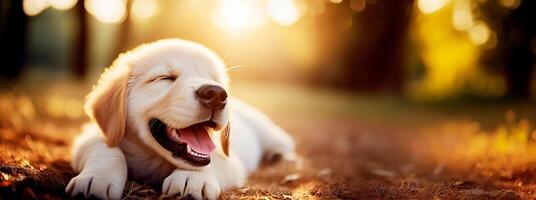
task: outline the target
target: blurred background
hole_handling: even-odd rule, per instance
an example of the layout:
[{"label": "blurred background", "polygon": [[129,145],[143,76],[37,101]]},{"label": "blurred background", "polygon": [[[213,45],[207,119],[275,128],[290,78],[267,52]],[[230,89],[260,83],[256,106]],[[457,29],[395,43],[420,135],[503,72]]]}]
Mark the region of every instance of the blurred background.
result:
[{"label": "blurred background", "polygon": [[117,55],[140,44],[160,39],[177,37],[201,43],[217,52],[230,67],[238,66],[229,71],[234,81],[245,81],[331,88],[355,93],[389,95],[411,100],[437,100],[457,98],[499,99],[510,98],[532,99],[536,94],[534,59],[536,53],[535,20],[535,2],[527,0],[338,0],[111,0],[2,0],[0,6],[0,53],[2,64],[0,71],[3,86],[44,79],[51,83],[57,80],[66,80],[88,84],[94,83],[104,68],[110,65]]}]

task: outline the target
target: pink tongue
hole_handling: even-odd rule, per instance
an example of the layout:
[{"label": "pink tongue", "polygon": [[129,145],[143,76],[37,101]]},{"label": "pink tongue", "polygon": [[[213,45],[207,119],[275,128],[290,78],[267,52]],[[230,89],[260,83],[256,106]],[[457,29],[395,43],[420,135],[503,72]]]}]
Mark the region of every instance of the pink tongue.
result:
[{"label": "pink tongue", "polygon": [[205,125],[195,125],[182,129],[178,130],[180,134],[180,140],[188,144],[192,150],[197,151],[195,152],[206,154],[210,154],[215,148],[215,146],[207,132],[204,126]]}]

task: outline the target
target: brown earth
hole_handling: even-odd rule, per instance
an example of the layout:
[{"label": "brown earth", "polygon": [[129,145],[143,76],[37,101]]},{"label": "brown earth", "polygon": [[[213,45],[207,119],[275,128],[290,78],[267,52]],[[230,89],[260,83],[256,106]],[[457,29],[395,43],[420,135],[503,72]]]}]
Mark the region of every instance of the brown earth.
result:
[{"label": "brown earth", "polygon": [[[437,109],[433,106],[425,107],[388,100],[369,99],[330,93],[299,92],[289,97],[286,92],[296,89],[266,89],[261,92],[286,100],[271,102],[269,98],[261,100],[256,88],[240,88],[236,94],[262,109],[295,138],[300,158],[295,162],[283,162],[264,165],[249,178],[245,187],[229,190],[222,195],[222,199],[529,199],[536,198],[536,155],[533,146],[529,105],[521,104],[498,106],[493,105],[450,107],[446,109]],[[54,110],[54,104],[47,100],[56,97],[35,95],[38,91],[26,90],[4,92],[0,97],[0,179],[0,199],[63,199],[68,197],[63,191],[67,183],[75,174],[69,166],[69,148],[81,125],[86,119],[80,112],[68,113],[70,107],[81,107],[82,92],[55,94],[60,105],[67,105],[62,112]],[[123,195],[126,199],[146,199],[161,198],[160,188],[128,182]],[[78,101],[63,101],[65,96]],[[524,135],[520,140],[514,140],[518,135]],[[517,119],[516,114],[528,118]],[[311,103],[310,96],[318,99]]]}]

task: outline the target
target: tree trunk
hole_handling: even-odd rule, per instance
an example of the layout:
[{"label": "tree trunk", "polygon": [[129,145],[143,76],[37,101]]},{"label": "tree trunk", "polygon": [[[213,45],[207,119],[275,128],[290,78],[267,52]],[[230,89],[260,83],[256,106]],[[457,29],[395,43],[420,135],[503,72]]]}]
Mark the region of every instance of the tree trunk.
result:
[{"label": "tree trunk", "polygon": [[117,36],[118,37],[116,47],[113,53],[113,59],[114,59],[120,54],[127,50],[128,46],[128,41],[130,38],[129,33],[131,24],[130,15],[132,0],[128,0],[124,3],[126,3],[125,18],[123,22],[121,23],[118,31]]},{"label": "tree trunk", "polygon": [[404,49],[407,41],[408,29],[413,6],[413,0],[399,0],[395,1],[379,1],[374,4],[369,4],[363,12],[354,14],[353,18],[355,26],[352,31],[355,38],[346,51],[342,58],[344,63],[342,72],[341,84],[363,91],[387,91],[400,94],[404,87],[404,75],[405,53]]},{"label": "tree trunk", "polygon": [[510,98],[528,98],[530,95],[530,87],[532,76],[532,71],[534,63],[534,53],[531,47],[531,43],[535,41],[536,23],[534,20],[536,17],[535,8],[536,10],[536,1],[522,1],[520,6],[509,14],[503,22],[503,31],[499,39],[504,49],[504,58],[505,72],[507,84],[507,92]]},{"label": "tree trunk", "polygon": [[[323,59],[313,79],[332,85],[362,92],[391,92],[399,95],[403,92],[405,71],[405,50],[410,21],[413,10],[413,0],[384,1],[380,0],[372,3],[367,3],[364,10],[360,12],[354,12],[350,10],[350,0],[339,4],[327,3],[324,13],[318,16],[315,21],[317,25],[318,40],[323,48],[321,52]],[[341,21],[352,19],[352,27],[348,30],[340,30]],[[321,77],[316,74],[323,74]]]},{"label": "tree trunk", "polygon": [[74,74],[77,78],[84,78],[87,72],[88,61],[87,56],[88,58],[88,31],[89,27],[87,20],[87,16],[86,12],[84,8],[84,1],[79,0],[75,7],[77,15],[78,27],[78,32],[76,38],[74,42],[74,57],[72,65],[72,69]]},{"label": "tree trunk", "polygon": [[0,74],[7,78],[16,78],[20,73],[25,65],[26,53],[26,42],[27,22],[28,18],[23,11],[22,0],[18,0],[16,1],[9,1],[8,6],[5,23],[0,31],[0,58],[3,64],[0,68]]}]

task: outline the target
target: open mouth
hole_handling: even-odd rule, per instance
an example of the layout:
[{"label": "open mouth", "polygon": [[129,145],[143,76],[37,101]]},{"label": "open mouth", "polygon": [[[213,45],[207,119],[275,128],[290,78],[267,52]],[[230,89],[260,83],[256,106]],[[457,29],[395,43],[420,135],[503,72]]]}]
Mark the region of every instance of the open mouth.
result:
[{"label": "open mouth", "polygon": [[195,124],[185,128],[179,129],[172,128],[160,120],[155,118],[154,118],[149,121],[150,130],[153,136],[160,145],[172,153],[174,157],[182,159],[195,166],[204,166],[210,164],[210,154],[216,148],[208,133],[208,129],[215,127],[216,124],[212,121],[207,121]]}]

